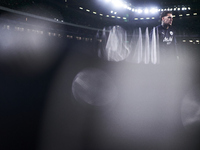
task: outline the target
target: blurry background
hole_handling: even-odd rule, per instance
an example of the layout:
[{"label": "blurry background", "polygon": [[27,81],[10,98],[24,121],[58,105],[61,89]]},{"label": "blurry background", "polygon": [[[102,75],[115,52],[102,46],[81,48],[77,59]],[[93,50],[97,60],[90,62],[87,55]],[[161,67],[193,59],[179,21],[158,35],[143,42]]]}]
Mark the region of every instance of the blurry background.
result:
[{"label": "blurry background", "polygon": [[[123,1],[91,0],[1,0],[0,5],[0,116],[0,149],[5,150],[9,149],[46,150],[70,150],[74,150],[141,149],[167,149],[199,149],[200,127],[199,63],[200,33],[199,25],[200,19],[200,3],[196,0],[142,0],[138,1],[132,0]],[[140,28],[143,35],[148,27],[149,31],[160,23],[159,13],[166,10],[173,11],[174,19],[173,25],[176,30],[180,60],[168,60],[164,63],[158,64],[134,63],[126,60],[129,54],[131,40],[137,40],[138,37],[131,38]],[[117,27],[112,31],[118,35],[109,42],[118,45],[112,54],[104,52],[105,46],[108,41],[109,32],[113,26]],[[120,52],[118,48],[121,43]]]}]

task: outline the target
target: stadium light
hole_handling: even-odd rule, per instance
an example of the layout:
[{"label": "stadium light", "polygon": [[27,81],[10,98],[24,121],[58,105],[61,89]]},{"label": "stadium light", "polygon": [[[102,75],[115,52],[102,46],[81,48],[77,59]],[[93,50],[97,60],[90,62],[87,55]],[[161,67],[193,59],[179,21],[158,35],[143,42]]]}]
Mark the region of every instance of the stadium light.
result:
[{"label": "stadium light", "polygon": [[144,11],[142,9],[138,9],[138,13],[142,13]]},{"label": "stadium light", "polygon": [[125,3],[123,6],[126,10],[128,7]]},{"label": "stadium light", "polygon": [[122,7],[123,6],[123,2],[120,0],[112,0],[112,2],[113,6],[118,7]]},{"label": "stadium light", "polygon": [[153,8],[149,11],[154,14],[154,13],[158,12],[158,9],[157,8]]},{"label": "stadium light", "polygon": [[148,14],[149,12],[150,11],[146,8],[144,11],[145,14]]}]

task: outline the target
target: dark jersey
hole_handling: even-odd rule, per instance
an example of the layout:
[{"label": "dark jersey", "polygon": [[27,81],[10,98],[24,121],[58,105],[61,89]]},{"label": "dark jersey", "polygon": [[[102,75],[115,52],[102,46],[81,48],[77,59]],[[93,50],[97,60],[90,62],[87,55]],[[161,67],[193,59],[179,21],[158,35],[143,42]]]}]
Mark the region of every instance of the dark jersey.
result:
[{"label": "dark jersey", "polygon": [[[177,48],[176,44],[177,44],[176,38],[176,34],[173,28],[171,27],[170,27],[167,29],[165,28],[161,25],[157,26],[156,25],[155,29],[157,37],[156,38],[158,39],[159,43],[159,48],[160,56],[163,57],[172,57],[177,58],[178,54],[177,53]],[[152,35],[152,32],[149,34]],[[150,37],[151,39],[151,36]]]}]

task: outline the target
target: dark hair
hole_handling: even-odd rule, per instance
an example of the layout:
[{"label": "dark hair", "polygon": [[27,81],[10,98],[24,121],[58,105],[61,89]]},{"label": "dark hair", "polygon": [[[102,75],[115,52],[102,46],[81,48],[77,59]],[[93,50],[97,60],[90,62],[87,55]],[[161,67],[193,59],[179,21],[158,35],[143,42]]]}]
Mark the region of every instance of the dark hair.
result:
[{"label": "dark hair", "polygon": [[173,13],[170,11],[163,11],[160,16],[161,20],[162,20],[163,17],[168,16],[166,15],[170,13],[171,14]]}]

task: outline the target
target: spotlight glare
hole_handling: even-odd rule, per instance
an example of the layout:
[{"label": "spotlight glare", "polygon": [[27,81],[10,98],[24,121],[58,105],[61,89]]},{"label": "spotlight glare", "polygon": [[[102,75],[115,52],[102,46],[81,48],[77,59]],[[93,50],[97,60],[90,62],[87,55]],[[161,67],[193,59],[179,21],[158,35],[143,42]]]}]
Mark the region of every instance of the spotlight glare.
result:
[{"label": "spotlight glare", "polygon": [[126,10],[128,7],[125,3],[123,6]]},{"label": "spotlight glare", "polygon": [[138,13],[142,13],[144,11],[142,9],[138,9]]},{"label": "spotlight glare", "polygon": [[131,10],[131,7],[126,8],[129,10]]},{"label": "spotlight glare", "polygon": [[147,8],[144,10],[145,14],[149,13],[149,10]]},{"label": "spotlight glare", "polygon": [[112,0],[105,0],[105,2],[110,2]]},{"label": "spotlight glare", "polygon": [[121,0],[112,0],[113,5],[116,7],[121,7],[123,4]]},{"label": "spotlight glare", "polygon": [[152,13],[156,13],[158,10],[159,9],[153,8],[149,11]]},{"label": "spotlight glare", "polygon": [[132,11],[134,12],[135,11],[133,7]]}]

